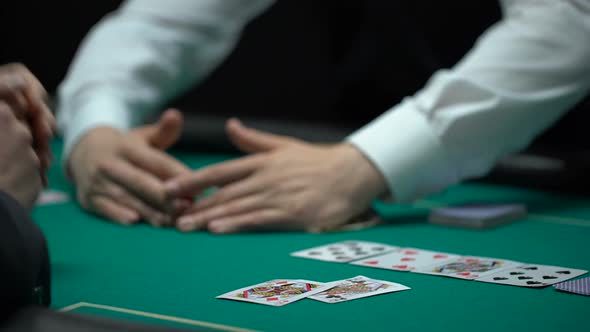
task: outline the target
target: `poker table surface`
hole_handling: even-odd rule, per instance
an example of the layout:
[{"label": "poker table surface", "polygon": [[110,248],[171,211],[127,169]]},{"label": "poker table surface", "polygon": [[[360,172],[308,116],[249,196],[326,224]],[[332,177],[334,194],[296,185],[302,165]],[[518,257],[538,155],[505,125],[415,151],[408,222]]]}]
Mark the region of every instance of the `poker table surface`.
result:
[{"label": "poker table surface", "polygon": [[[522,188],[472,182],[456,186],[408,205],[399,205],[376,202],[375,207],[386,221],[378,226],[359,230],[314,234],[300,232],[215,235],[204,232],[182,233],[173,229],[155,228],[142,224],[128,227],[118,225],[84,211],[76,204],[74,189],[64,175],[60,164],[62,143],[56,139],[52,144],[56,162],[49,171],[50,188],[67,192],[73,198],[69,202],[36,207],[32,215],[47,236],[52,264],[52,307],[62,311],[161,325],[216,331],[358,331],[362,330],[381,331],[443,330],[464,331],[568,331],[587,330],[590,311],[590,298],[557,291],[552,287],[534,289],[371,268],[292,257],[288,253],[311,247],[346,240],[361,240],[468,255],[502,258],[529,263],[552,265],[590,270],[590,197],[568,196]],[[328,304],[306,299],[280,307],[218,299],[214,297],[232,290],[273,279],[305,279],[326,282],[360,275],[407,285],[411,290],[334,304]],[[427,214],[434,207],[468,202],[521,203],[528,205],[529,215],[518,221],[489,230],[476,230],[432,225],[427,222]],[[170,152],[194,169],[232,158],[236,155],[180,151]]]}]

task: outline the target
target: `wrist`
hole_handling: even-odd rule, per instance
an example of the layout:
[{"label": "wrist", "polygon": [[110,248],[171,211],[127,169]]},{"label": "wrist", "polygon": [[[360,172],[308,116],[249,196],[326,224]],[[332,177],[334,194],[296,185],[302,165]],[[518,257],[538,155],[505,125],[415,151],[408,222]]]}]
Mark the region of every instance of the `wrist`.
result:
[{"label": "wrist", "polygon": [[[112,127],[100,126],[91,129],[81,136],[72,148],[65,164],[66,165],[65,169],[68,176],[76,182],[76,166],[82,164],[84,160],[88,159],[88,154],[97,155],[102,155],[102,153],[97,150],[103,150],[99,147],[104,147],[110,144],[108,142],[123,134],[120,130]],[[92,145],[98,145],[95,147]]]},{"label": "wrist", "polygon": [[357,188],[355,191],[361,192],[366,197],[373,199],[388,193],[387,183],[383,175],[375,165],[364,155],[362,151],[353,145],[348,143],[345,143],[340,145],[339,149],[341,149],[346,161],[350,166],[353,173],[354,171],[354,178],[353,182]]}]

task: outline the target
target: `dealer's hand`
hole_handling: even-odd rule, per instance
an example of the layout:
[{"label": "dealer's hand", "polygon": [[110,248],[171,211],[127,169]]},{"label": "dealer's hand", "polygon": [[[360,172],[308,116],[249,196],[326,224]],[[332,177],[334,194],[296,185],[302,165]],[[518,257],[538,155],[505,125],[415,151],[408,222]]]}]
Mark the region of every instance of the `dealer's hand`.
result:
[{"label": "dealer's hand", "polygon": [[229,137],[236,146],[250,155],[234,160],[207,167],[168,181],[166,187],[169,195],[175,198],[198,194],[210,187],[221,187],[214,194],[199,201],[178,220],[177,227],[183,231],[206,229],[217,234],[255,230],[303,230],[315,232],[336,226],[367,209],[373,199],[386,190],[385,182],[380,173],[354,146],[345,143],[328,146],[309,144],[296,139],[271,134],[244,127],[238,120],[228,120],[227,129]]},{"label": "dealer's hand", "polygon": [[184,165],[163,151],[174,143],[180,135],[183,121],[180,113],[176,110],[167,110],[156,124],[144,126],[126,133],[107,127],[99,127],[88,132],[73,149],[69,159],[68,166],[77,188],[77,199],[85,209],[122,224],[133,224],[142,219],[157,227],[171,225],[177,206],[176,202],[168,200],[163,187],[163,181],[190,171]]}]

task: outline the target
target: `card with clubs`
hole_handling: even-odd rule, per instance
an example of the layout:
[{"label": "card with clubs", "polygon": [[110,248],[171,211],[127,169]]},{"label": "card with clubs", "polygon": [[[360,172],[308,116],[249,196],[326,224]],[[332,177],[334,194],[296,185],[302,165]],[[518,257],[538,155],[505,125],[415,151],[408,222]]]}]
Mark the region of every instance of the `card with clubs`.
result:
[{"label": "card with clubs", "polygon": [[353,262],[351,264],[363,266],[379,268],[402,271],[413,271],[417,269],[435,264],[441,264],[450,260],[461,257],[458,255],[412,248],[404,248],[399,250]]},{"label": "card with clubs", "polygon": [[302,299],[330,288],[330,285],[318,282],[298,279],[294,280],[284,279],[278,279],[242,288],[217,296],[218,299],[225,299],[249,302],[273,306],[282,306]]},{"label": "card with clubs", "polygon": [[587,271],[562,267],[530,264],[526,264],[502,270],[492,274],[477,279],[477,281],[491,283],[511,285],[525,287],[543,287],[562,282],[587,273]]},{"label": "card with clubs", "polygon": [[328,303],[338,303],[357,299],[376,295],[406,290],[410,289],[409,287],[399,284],[387,281],[373,279],[362,276],[358,276],[353,278],[328,283],[333,286],[329,289],[311,296],[308,298],[311,299]]},{"label": "card with clubs", "polygon": [[415,272],[420,273],[444,276],[470,280],[480,278],[498,271],[501,269],[505,269],[517,266],[521,264],[517,262],[494,258],[478,257],[467,257],[463,256],[440,264],[433,265],[416,270]]},{"label": "card with clubs", "polygon": [[379,243],[362,241],[344,241],[311,248],[291,253],[290,256],[333,262],[349,262],[384,253],[399,249],[399,247]]}]

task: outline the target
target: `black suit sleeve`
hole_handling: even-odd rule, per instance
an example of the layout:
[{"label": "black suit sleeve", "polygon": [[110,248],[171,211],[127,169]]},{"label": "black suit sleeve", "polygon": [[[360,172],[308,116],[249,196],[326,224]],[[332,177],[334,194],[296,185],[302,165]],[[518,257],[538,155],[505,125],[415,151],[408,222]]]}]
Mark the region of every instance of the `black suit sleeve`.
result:
[{"label": "black suit sleeve", "polygon": [[0,311],[0,319],[4,317],[21,307],[28,304],[39,304],[48,305],[50,301],[50,280],[49,257],[45,239],[40,229],[31,219],[27,210],[22,207],[18,202],[9,195],[0,191],[0,307],[7,309]]}]

